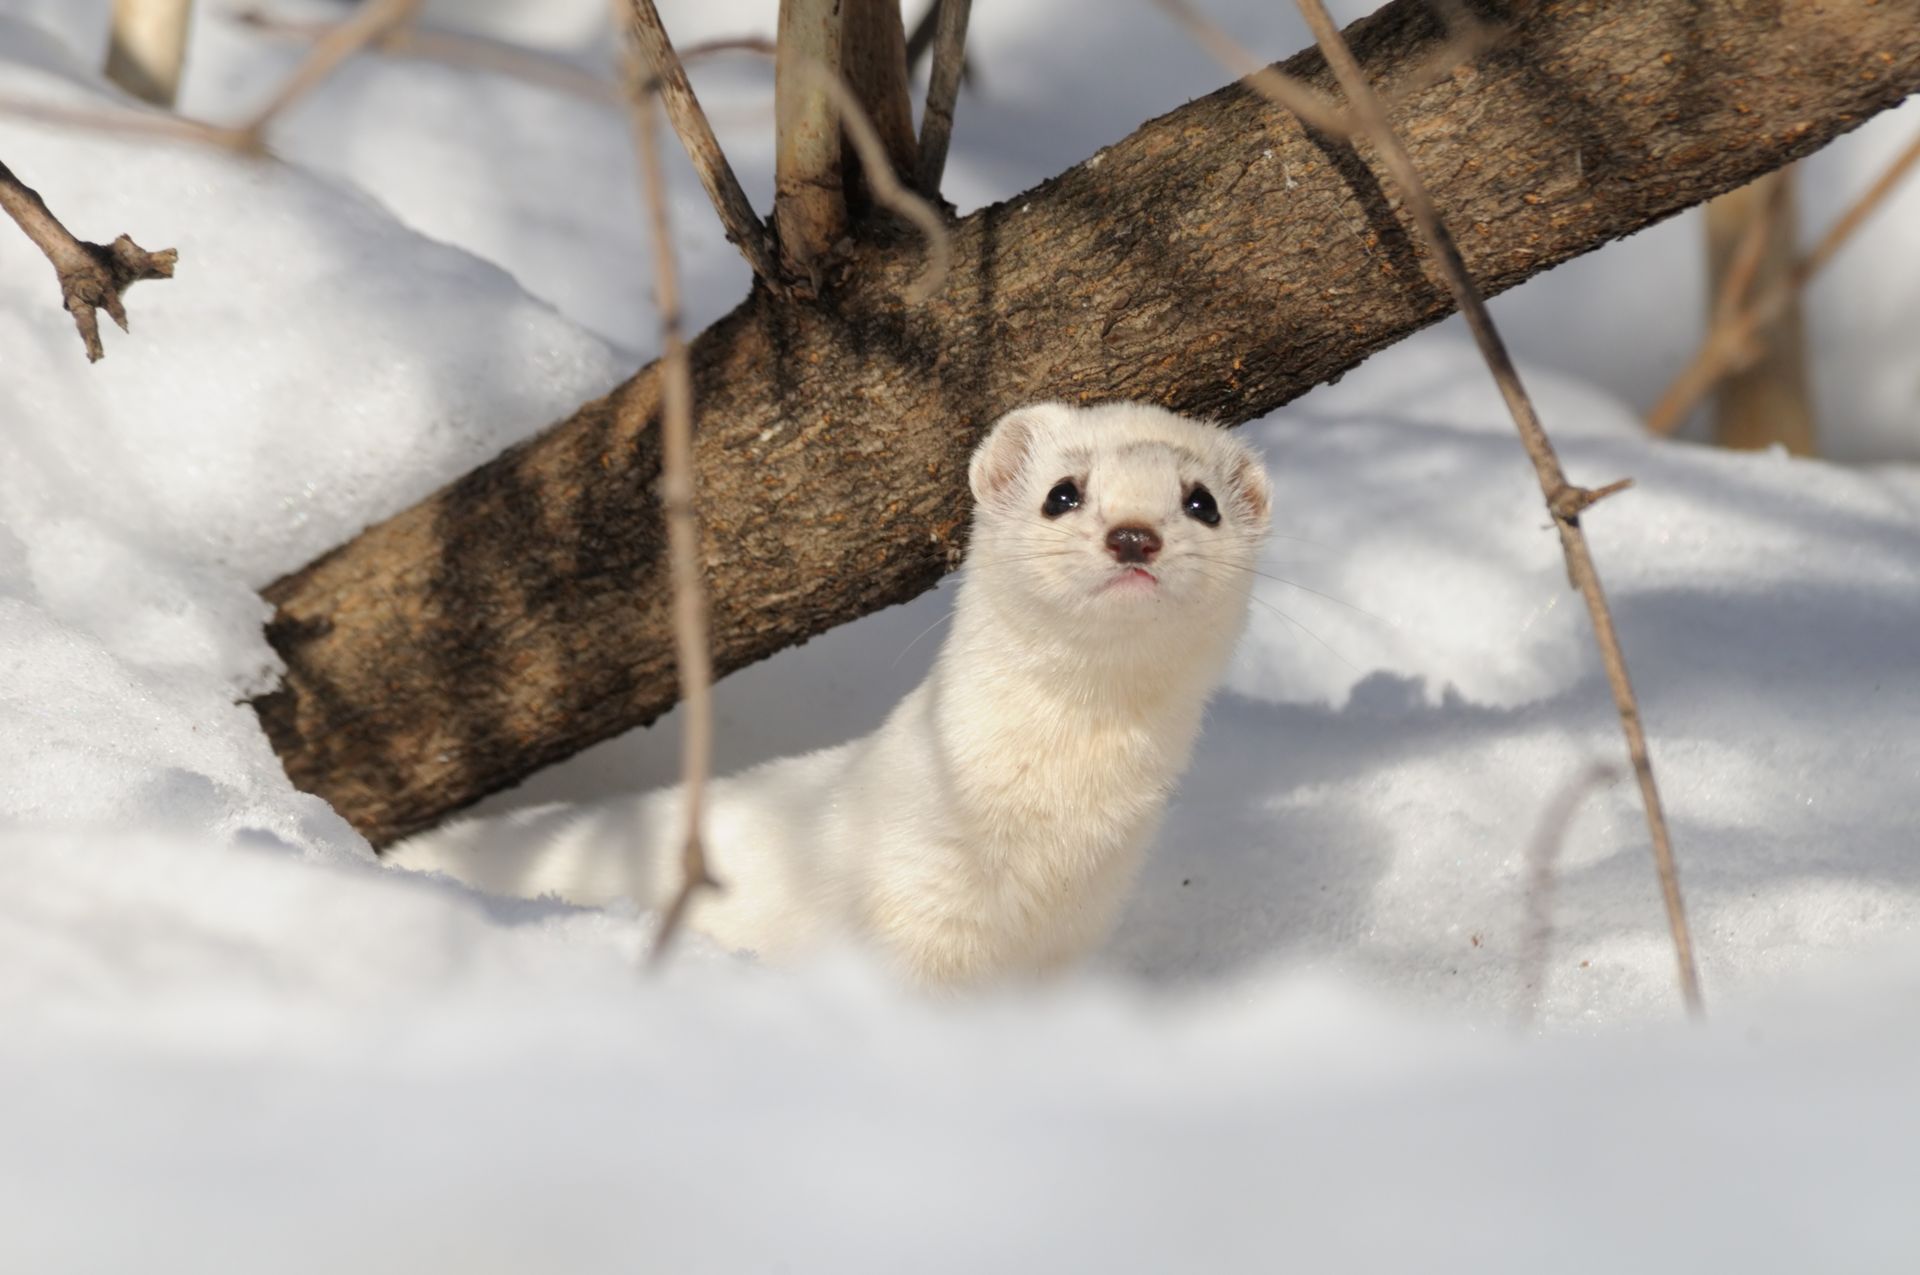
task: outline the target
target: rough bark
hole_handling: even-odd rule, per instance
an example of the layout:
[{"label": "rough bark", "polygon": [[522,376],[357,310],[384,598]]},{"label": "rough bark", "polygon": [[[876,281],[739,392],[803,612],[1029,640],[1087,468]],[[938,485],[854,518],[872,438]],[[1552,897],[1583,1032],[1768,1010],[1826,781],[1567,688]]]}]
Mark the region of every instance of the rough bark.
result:
[{"label": "rough bark", "polygon": [[[981,425],[1031,398],[1142,398],[1236,422],[1263,414],[1449,312],[1396,208],[1349,145],[1304,133],[1291,115],[1236,85],[1168,114],[1034,190],[957,222],[945,292],[913,311],[896,300],[919,271],[917,240],[863,226],[842,283],[812,305],[756,293],[693,344],[697,441],[716,668],[726,672],[929,587],[963,552],[966,458]],[[269,588],[272,640],[289,665],[284,685],[257,708],[295,783],[326,797],[377,843],[406,834],[587,745],[655,717],[675,701],[670,600],[657,493],[659,385],[651,367],[605,398]],[[1491,293],[1798,158],[1920,87],[1920,0],[1782,6],[1683,0],[1604,5],[1545,2],[1528,5],[1507,40],[1455,76],[1396,102],[1392,114],[1479,284]],[[1347,31],[1362,64],[1389,88],[1442,38],[1423,0],[1398,0]],[[1301,53],[1285,69],[1324,88],[1330,81],[1317,53]],[[1481,4],[1489,20],[1512,18],[1505,6]]]}]

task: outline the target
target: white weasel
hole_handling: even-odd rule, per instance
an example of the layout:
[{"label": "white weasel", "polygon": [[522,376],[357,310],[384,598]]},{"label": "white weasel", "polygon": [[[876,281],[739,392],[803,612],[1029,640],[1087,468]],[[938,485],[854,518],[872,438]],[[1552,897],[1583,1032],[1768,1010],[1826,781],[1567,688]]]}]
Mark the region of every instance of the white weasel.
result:
[{"label": "white weasel", "polygon": [[[994,424],[969,465],[976,512],[950,632],[929,675],[872,734],[829,749],[771,762],[712,784],[705,835],[711,870],[726,888],[703,893],[688,913],[688,925],[725,945],[777,960],[834,940],[872,944],[914,982],[945,986],[1050,970],[1085,953],[1106,937],[1192,749],[1205,703],[1245,623],[1254,560],[1269,525],[1270,483],[1257,454],[1224,430],[1139,403],[1083,408],[1044,402],[1013,411]],[[542,844],[530,844],[526,815],[457,826],[395,847],[387,858],[407,868],[440,870],[490,892],[599,904],[626,896],[645,906],[663,906],[679,883],[680,790],[674,789],[591,805]]]}]

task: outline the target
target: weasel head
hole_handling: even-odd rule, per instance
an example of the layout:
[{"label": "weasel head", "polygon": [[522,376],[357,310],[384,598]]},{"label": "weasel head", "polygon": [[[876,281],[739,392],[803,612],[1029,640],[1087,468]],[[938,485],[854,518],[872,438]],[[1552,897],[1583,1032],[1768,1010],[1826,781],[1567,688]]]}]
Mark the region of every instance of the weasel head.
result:
[{"label": "weasel head", "polygon": [[1269,527],[1272,495],[1266,469],[1255,451],[1221,427],[1192,420],[1148,404],[1123,402],[1085,408],[1047,402],[1016,409],[996,422],[972,457],[969,479],[976,502],[968,561],[969,577],[1012,611],[1041,627],[1093,641],[1126,645],[1156,635],[1188,640],[1223,637],[1229,647],[1244,622],[1255,559]]}]

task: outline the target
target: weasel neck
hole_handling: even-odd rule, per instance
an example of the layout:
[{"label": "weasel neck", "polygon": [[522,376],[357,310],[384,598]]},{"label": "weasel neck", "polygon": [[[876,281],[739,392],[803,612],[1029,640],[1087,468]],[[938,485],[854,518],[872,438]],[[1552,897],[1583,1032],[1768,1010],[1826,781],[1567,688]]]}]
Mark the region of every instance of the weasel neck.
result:
[{"label": "weasel neck", "polygon": [[1043,724],[1065,717],[1078,722],[1127,722],[1150,731],[1163,719],[1182,719],[1198,712],[1225,663],[1233,635],[1158,622],[1142,624],[1122,632],[1100,632],[1093,621],[1064,620],[1056,614],[1039,613],[974,577],[962,578],[953,627],[936,664],[933,679],[991,702],[993,715],[1007,730],[1020,721]]},{"label": "weasel neck", "polygon": [[1009,846],[1039,840],[1115,842],[1151,825],[1189,759],[1208,693],[1224,660],[1223,639],[1199,633],[1174,642],[1161,626],[1142,626],[1139,634],[1082,633],[1029,615],[990,588],[973,588],[957,599],[955,625],[928,682],[935,745],[961,779],[954,794],[968,822],[1005,831]]}]

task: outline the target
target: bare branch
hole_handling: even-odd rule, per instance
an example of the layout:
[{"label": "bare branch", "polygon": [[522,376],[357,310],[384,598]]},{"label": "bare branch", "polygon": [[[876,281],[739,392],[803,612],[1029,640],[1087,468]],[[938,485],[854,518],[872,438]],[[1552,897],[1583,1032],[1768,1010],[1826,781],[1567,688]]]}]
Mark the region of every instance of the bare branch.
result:
[{"label": "bare branch", "polygon": [[[942,0],[931,0],[907,35],[905,53],[909,77],[916,73],[918,67],[931,51],[935,36]],[[971,87],[974,83],[974,68],[970,59],[963,58],[960,71],[960,84]]]},{"label": "bare branch", "polygon": [[308,56],[263,108],[238,130],[235,145],[244,150],[257,151],[263,148],[264,131],[277,116],[325,82],[345,61],[412,18],[422,0],[364,0],[351,17],[330,29],[315,45]]},{"label": "bare branch", "polygon": [[942,290],[952,262],[951,238],[944,220],[930,204],[903,186],[894,174],[879,136],[855,96],[839,76],[820,63],[788,56],[785,51],[763,40],[746,38],[730,42],[731,48],[785,59],[790,78],[814,85],[828,103],[830,121],[835,121],[853,144],[874,202],[911,222],[921,231],[927,242],[927,262],[915,284],[903,295],[910,304],[921,304]]},{"label": "bare branch", "polygon": [[[841,173],[840,135],[828,83],[839,80],[841,34],[839,0],[781,0],[776,57],[776,192],[773,218],[782,264],[791,278],[806,280],[812,291],[820,289],[822,263],[848,230],[848,218]],[[827,76],[815,75],[810,67],[825,68]]]},{"label": "bare branch", "polygon": [[150,104],[171,109],[176,99],[183,63],[193,0],[114,0],[106,72],[110,80]]},{"label": "bare branch", "polygon": [[934,37],[932,66],[919,143],[919,159],[915,187],[928,199],[938,199],[952,131],[953,115],[965,63],[965,39],[972,0],[936,0],[937,28]]},{"label": "bare branch", "polygon": [[1682,995],[1690,1013],[1699,1017],[1703,1009],[1691,939],[1665,816],[1654,777],[1644,732],[1615,625],[1576,512],[1567,513],[1569,483],[1492,319],[1426,189],[1372,89],[1321,0],[1295,0],[1346,96],[1349,108],[1399,188],[1402,199],[1466,321],[1512,415],[1558,529],[1570,578],[1585,600],[1641,793],[1675,952]]},{"label": "bare branch", "polygon": [[921,304],[937,294],[944,284],[951,265],[951,243],[945,222],[932,206],[902,185],[894,174],[880,137],[845,83],[817,64],[806,64],[831,99],[841,125],[857,151],[873,201],[915,224],[927,241],[927,261],[914,285],[903,296],[911,304]]},{"label": "bare branch", "polygon": [[71,234],[49,209],[38,193],[24,184],[4,163],[0,163],[0,204],[55,267],[65,306],[75,321],[91,363],[105,355],[98,331],[97,309],[104,308],[123,331],[128,330],[128,320],[120,298],[125,289],[141,279],[172,277],[178,251],[171,249],[148,253],[123,233],[109,246],[79,240]]},{"label": "bare branch", "polygon": [[895,174],[905,180],[914,174],[918,157],[899,0],[842,0],[841,78],[857,99],[881,142]]},{"label": "bare branch", "polygon": [[703,845],[704,794],[711,767],[713,720],[711,689],[712,671],[704,581],[700,563],[692,455],[692,383],[688,350],[683,334],[678,285],[658,142],[655,95],[645,90],[635,96],[633,126],[656,261],[656,292],[662,332],[660,421],[662,433],[661,501],[666,522],[673,598],[676,653],[683,707],[682,779],[684,803],[683,879],[680,887],[662,918],[650,959],[660,963],[698,890],[720,886],[707,871]]},{"label": "bare branch", "polygon": [[1794,296],[1805,287],[1872,215],[1920,161],[1920,136],[1916,136],[1863,194],[1836,221],[1790,273],[1744,307],[1734,319],[1716,324],[1688,366],[1672,381],[1647,419],[1648,429],[1657,434],[1671,434],[1683,424],[1701,398],[1730,371],[1752,356],[1756,334],[1786,311]]},{"label": "bare branch", "polygon": [[1528,882],[1526,888],[1528,922],[1522,938],[1520,995],[1515,1009],[1514,1026],[1525,1027],[1531,1020],[1533,1009],[1544,984],[1549,949],[1551,945],[1553,900],[1557,862],[1568,830],[1579,807],[1594,790],[1617,779],[1616,769],[1604,763],[1593,763],[1573,778],[1547,806],[1528,852]]},{"label": "bare branch", "polygon": [[653,0],[631,0],[630,36],[658,89],[669,119],[701,181],[729,239],[739,249],[758,278],[775,287],[781,283],[765,225],[755,213],[722,150],[669,39]]}]

